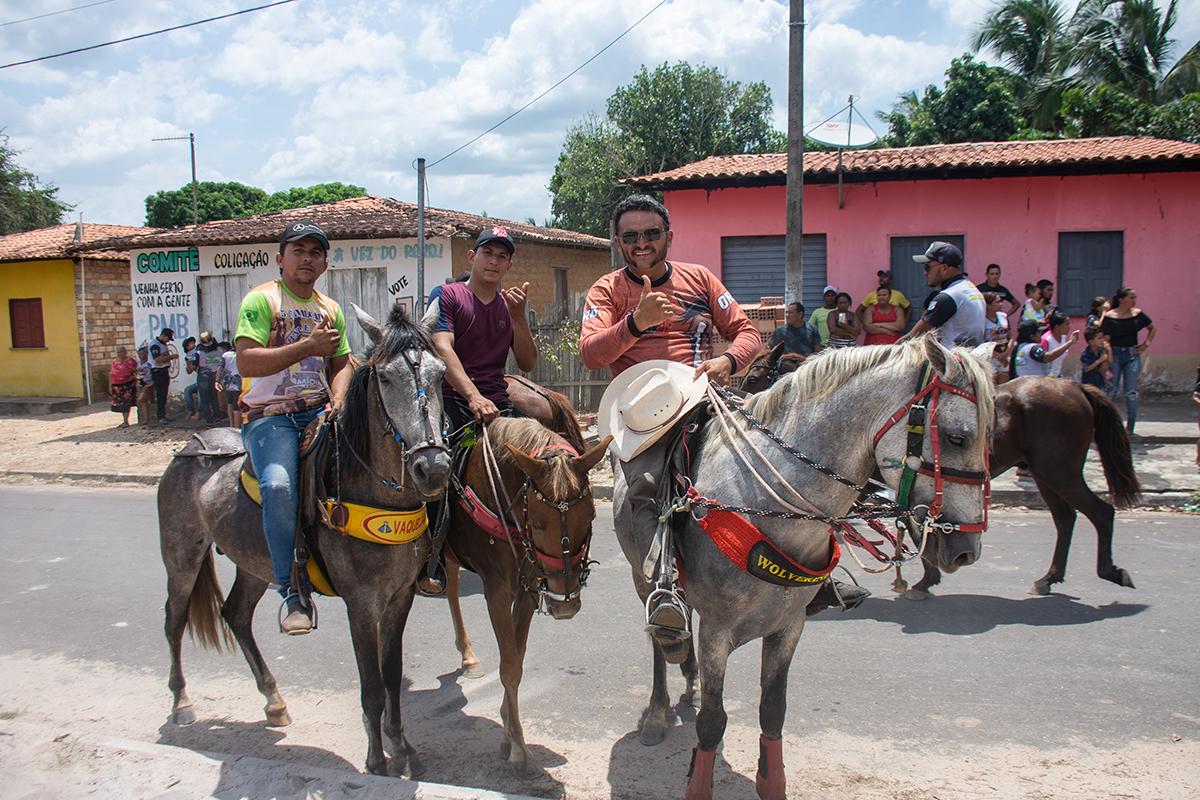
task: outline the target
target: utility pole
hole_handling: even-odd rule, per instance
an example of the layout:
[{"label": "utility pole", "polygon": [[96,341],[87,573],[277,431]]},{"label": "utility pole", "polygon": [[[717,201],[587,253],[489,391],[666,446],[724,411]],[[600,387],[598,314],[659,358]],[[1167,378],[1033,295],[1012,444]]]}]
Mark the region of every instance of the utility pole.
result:
[{"label": "utility pole", "polygon": [[804,143],[803,114],[803,52],[804,10],[803,0],[790,0],[788,79],[788,137],[786,194],[785,303],[802,302],[803,289],[802,274],[803,252],[803,165]]},{"label": "utility pole", "polygon": [[191,168],[191,179],[193,214],[193,224],[198,224],[198,203],[195,148],[195,138],[194,133],[190,133],[186,136],[154,138],[150,141],[181,141],[185,140],[189,141],[190,148]]},{"label": "utility pole", "polygon": [[425,284],[425,186],[426,159],[420,156],[417,160],[417,174],[418,178],[417,197],[417,267],[416,296],[414,304],[416,319],[420,319],[424,316]]}]

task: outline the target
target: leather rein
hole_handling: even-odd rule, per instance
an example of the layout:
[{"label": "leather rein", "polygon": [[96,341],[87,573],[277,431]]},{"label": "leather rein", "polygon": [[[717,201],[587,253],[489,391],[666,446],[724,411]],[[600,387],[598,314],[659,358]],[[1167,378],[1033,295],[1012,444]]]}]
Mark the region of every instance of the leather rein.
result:
[{"label": "leather rein", "polygon": [[[490,508],[472,491],[469,496],[465,487],[459,487],[459,497],[469,514],[473,511],[467,503],[478,502],[489,519],[485,522],[472,514],[477,523],[489,533],[491,544],[497,537],[508,543],[517,567],[521,590],[536,595],[538,612],[547,613],[546,600],[568,602],[580,597],[589,577],[591,564],[589,557],[592,534],[591,529],[578,549],[572,553],[566,517],[571,508],[591,496],[590,482],[585,480],[581,491],[572,498],[558,500],[549,496],[527,475],[519,491],[509,497],[490,438],[488,426],[484,424],[481,439],[482,455],[492,497],[499,514]],[[558,555],[546,553],[535,545],[529,525],[529,511],[531,498],[558,511],[560,521],[561,551]],[[556,458],[575,457],[579,455],[574,448],[564,442],[535,450],[529,455],[548,462]],[[561,575],[565,589],[561,594],[550,589],[549,578],[554,571]]]}]

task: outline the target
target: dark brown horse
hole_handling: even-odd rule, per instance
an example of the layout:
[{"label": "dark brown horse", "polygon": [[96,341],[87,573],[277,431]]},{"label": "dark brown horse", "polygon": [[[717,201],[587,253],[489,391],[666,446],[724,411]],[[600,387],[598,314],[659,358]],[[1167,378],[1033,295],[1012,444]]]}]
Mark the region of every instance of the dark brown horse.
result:
[{"label": "dark brown horse", "polygon": [[535,610],[541,610],[557,619],[569,619],[578,612],[589,569],[589,551],[595,510],[587,473],[606,453],[608,438],[582,454],[563,437],[533,419],[501,418],[489,423],[468,456],[461,493],[475,510],[474,514],[460,501],[451,506],[448,534],[447,592],[465,675],[481,675],[464,625],[458,600],[459,564],[478,574],[483,581],[486,602],[500,653],[500,676],[504,691],[501,714],[504,731],[501,753],[514,770],[522,774],[533,769],[518,712],[518,693],[530,623]]},{"label": "dark brown horse", "polygon": [[[1077,514],[1081,511],[1096,528],[1098,539],[1097,576],[1130,589],[1135,586],[1128,572],[1114,564],[1112,554],[1114,507],[1126,508],[1136,503],[1141,489],[1133,467],[1130,444],[1116,406],[1099,389],[1058,378],[1026,377],[1000,384],[995,394],[996,422],[989,466],[993,478],[1015,466],[1024,466],[1030,471],[1055,522],[1057,539],[1049,570],[1033,583],[1031,593],[1047,595],[1054,584],[1063,582]],[[764,390],[778,377],[782,344],[759,356],[748,369],[739,387],[750,394]],[[1106,502],[1090,490],[1082,475],[1089,446],[1095,441],[1113,503]],[[923,578],[904,594],[912,600],[929,597],[928,589],[941,581],[941,571],[925,560]],[[904,588],[899,578],[897,588]]]}]

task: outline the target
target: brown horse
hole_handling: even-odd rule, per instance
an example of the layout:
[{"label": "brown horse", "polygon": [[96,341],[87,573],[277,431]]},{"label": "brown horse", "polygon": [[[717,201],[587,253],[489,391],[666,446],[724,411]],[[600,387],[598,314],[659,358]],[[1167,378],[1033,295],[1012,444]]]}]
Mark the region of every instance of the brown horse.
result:
[{"label": "brown horse", "polygon": [[582,433],[575,415],[575,411],[570,401],[565,395],[548,389],[522,376],[506,375],[507,390],[511,403],[520,416],[536,419],[549,429],[563,436],[577,451],[582,452],[586,449]]},{"label": "brown horse", "polygon": [[[1054,519],[1058,538],[1049,569],[1031,588],[1032,594],[1047,595],[1054,584],[1063,582],[1077,513],[1082,512],[1096,528],[1098,539],[1097,576],[1130,589],[1134,584],[1128,572],[1114,564],[1112,554],[1114,507],[1126,508],[1136,503],[1141,489],[1133,467],[1129,440],[1115,404],[1099,389],[1067,380],[1041,377],[1026,377],[1000,384],[995,395],[996,418],[989,468],[993,478],[1016,465],[1029,469]],[[746,371],[739,388],[748,393],[756,393],[770,386],[780,374],[781,344],[759,356]],[[1089,446],[1095,440],[1113,503],[1106,502],[1090,490],[1082,475]],[[923,578],[904,594],[911,600],[929,597],[928,589],[942,580],[937,566],[925,561]],[[903,582],[897,578],[897,588],[903,588]]]},{"label": "brown horse", "polygon": [[606,454],[608,438],[581,455],[565,438],[532,419],[501,418],[487,425],[468,457],[459,500],[451,505],[448,534],[447,592],[465,674],[481,674],[464,626],[458,599],[459,564],[481,576],[487,605],[500,653],[500,676],[504,691],[501,714],[504,731],[501,754],[518,773],[528,773],[532,766],[518,713],[518,695],[529,628],[534,611],[541,610],[557,619],[569,619],[578,612],[590,567],[588,558],[595,510],[587,473]]}]

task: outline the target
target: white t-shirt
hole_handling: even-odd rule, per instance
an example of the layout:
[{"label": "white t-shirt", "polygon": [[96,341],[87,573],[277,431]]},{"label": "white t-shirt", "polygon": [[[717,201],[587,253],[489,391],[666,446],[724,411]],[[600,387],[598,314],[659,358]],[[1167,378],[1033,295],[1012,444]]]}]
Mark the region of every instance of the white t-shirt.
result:
[{"label": "white t-shirt", "polygon": [[[1056,338],[1049,330],[1042,335],[1041,342],[1041,346],[1047,353],[1060,347],[1066,340]],[[1053,377],[1061,377],[1062,373],[1062,364],[1065,359],[1061,355],[1048,363],[1046,375]]]}]

